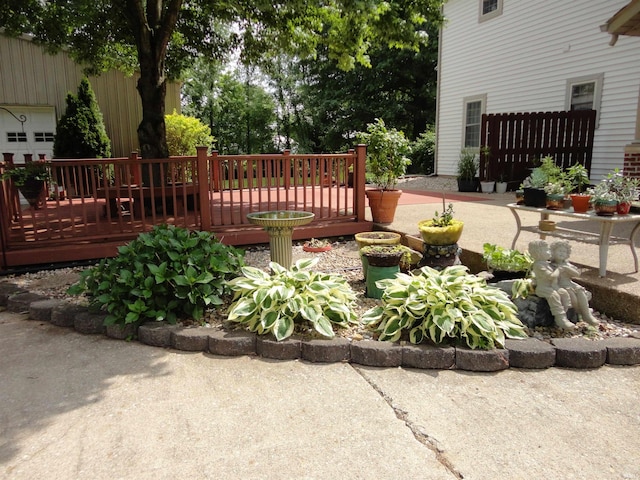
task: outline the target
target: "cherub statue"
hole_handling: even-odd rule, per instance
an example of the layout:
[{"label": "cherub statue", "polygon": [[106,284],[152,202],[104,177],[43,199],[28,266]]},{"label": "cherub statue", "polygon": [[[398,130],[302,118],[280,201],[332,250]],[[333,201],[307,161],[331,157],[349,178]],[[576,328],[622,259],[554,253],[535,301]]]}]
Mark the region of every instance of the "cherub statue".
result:
[{"label": "cherub statue", "polygon": [[594,317],[588,303],[589,300],[588,293],[585,288],[572,280],[580,275],[579,269],[567,261],[571,253],[571,247],[567,242],[559,241],[551,244],[550,248],[552,259],[552,265],[558,272],[558,286],[569,293],[571,304],[583,321],[591,325],[598,325],[599,321]]},{"label": "cherub statue", "polygon": [[570,296],[568,292],[559,286],[558,282],[559,274],[559,270],[554,269],[549,261],[551,258],[551,251],[547,242],[541,240],[529,242],[528,251],[533,259],[532,272],[534,276],[535,286],[535,294],[540,297],[546,299],[548,303],[555,322],[556,326],[563,329],[572,329],[576,326],[568,320],[566,312],[570,302]]}]

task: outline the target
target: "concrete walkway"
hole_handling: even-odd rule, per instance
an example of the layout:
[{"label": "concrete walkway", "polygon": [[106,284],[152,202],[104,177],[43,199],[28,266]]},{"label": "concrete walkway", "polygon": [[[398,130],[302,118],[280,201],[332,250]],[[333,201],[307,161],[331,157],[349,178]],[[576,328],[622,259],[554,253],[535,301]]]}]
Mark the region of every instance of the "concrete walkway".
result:
[{"label": "concrete walkway", "polygon": [[180,352],[78,333],[42,322],[30,321],[23,315],[0,312],[0,477],[10,479],[332,479],[387,479],[408,478],[441,479],[537,479],[541,478],[640,479],[640,403],[640,367],[605,367],[595,370],[567,370],[558,368],[536,371],[509,369],[493,375],[467,372],[372,368],[346,364],[311,364],[300,361],[271,361],[255,357],[214,357],[209,354]]}]

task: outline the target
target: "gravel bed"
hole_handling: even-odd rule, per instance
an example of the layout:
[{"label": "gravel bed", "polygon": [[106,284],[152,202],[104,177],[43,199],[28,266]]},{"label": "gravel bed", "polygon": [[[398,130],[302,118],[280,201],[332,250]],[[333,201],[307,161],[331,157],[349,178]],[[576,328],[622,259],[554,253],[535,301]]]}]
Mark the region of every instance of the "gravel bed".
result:
[{"label": "gravel bed", "polygon": [[[378,300],[365,297],[365,286],[362,274],[362,269],[356,242],[350,237],[330,239],[332,243],[332,250],[320,253],[303,252],[302,243],[293,244],[293,261],[311,256],[319,257],[318,270],[342,275],[347,279],[357,296],[355,309],[358,319],[368,309],[380,303]],[[7,276],[0,280],[10,282],[33,293],[41,294],[50,298],[65,298],[74,303],[86,303],[86,297],[71,297],[66,294],[66,289],[78,280],[82,267],[42,271],[15,276]],[[640,326],[619,322],[595,311],[594,315],[601,321],[600,326],[592,327],[580,321],[574,331],[565,331],[553,328],[538,328],[528,332],[531,337],[546,340],[553,338],[583,337],[596,340],[612,337],[640,336]],[[246,250],[245,260],[247,264],[267,270],[270,258],[268,246],[256,246]],[[235,324],[229,325],[225,323],[224,311],[220,310],[208,313],[206,320],[207,326],[216,329],[226,329],[237,328]],[[375,338],[375,334],[359,327],[353,327],[340,331],[336,334],[355,340]],[[313,337],[316,332],[299,330],[295,333]]]}]

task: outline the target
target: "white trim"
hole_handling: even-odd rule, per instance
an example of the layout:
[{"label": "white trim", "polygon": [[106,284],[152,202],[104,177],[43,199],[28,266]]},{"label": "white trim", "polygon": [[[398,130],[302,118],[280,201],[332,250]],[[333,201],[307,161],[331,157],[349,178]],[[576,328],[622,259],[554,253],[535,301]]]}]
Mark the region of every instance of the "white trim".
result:
[{"label": "white trim", "polygon": [[[470,147],[466,145],[467,112],[468,104],[473,103],[480,102],[481,106],[480,115],[486,113],[487,94],[481,94],[479,95],[471,96],[463,98],[462,113],[462,131],[461,142],[462,148],[478,149],[479,153],[480,141],[480,128],[479,131],[478,146],[472,146]],[[480,126],[481,124],[481,118],[480,120]]]},{"label": "white trim", "polygon": [[571,105],[572,87],[575,85],[594,83],[594,91],[593,106],[592,108],[596,110],[596,121],[595,128],[598,128],[600,115],[604,73],[590,75],[570,78],[566,80],[565,99],[565,110],[571,110]]}]

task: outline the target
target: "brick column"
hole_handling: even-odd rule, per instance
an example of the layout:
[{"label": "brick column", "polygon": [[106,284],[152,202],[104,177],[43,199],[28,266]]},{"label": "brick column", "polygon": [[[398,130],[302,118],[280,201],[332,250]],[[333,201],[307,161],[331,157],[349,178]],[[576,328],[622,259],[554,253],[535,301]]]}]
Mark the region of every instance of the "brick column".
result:
[{"label": "brick column", "polygon": [[640,177],[640,143],[633,143],[625,146],[624,153],[624,162],[623,173],[625,176],[636,177]]}]

